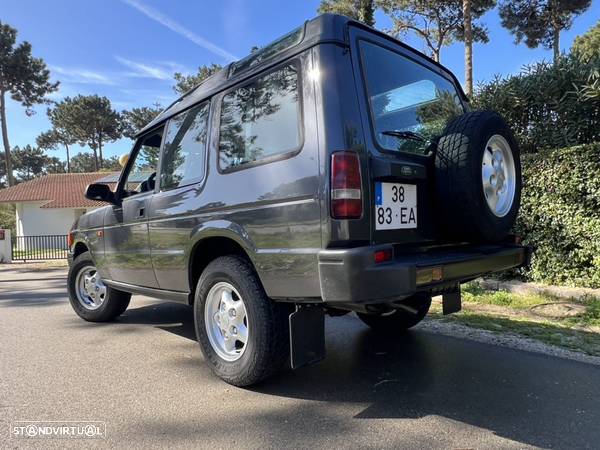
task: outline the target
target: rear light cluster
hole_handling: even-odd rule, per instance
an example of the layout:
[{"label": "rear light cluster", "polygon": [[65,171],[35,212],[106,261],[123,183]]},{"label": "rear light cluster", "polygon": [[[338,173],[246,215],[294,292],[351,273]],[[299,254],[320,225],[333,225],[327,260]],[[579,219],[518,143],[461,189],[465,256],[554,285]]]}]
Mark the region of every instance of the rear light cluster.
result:
[{"label": "rear light cluster", "polygon": [[360,168],[360,162],[357,153],[348,151],[340,151],[332,154],[331,163],[331,214],[334,219],[357,219],[361,217],[363,212],[362,193],[362,186]]},{"label": "rear light cluster", "polygon": [[67,236],[67,245],[68,249],[72,249],[71,248],[74,242],[74,236],[73,232],[69,231],[68,235]]}]

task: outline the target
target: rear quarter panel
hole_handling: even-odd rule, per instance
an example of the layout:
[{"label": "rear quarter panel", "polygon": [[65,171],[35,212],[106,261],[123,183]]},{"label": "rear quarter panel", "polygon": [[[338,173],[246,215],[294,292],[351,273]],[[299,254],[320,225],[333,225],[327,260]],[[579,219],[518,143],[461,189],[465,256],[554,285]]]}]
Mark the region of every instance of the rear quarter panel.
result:
[{"label": "rear quarter panel", "polygon": [[181,291],[189,291],[188,262],[194,245],[203,238],[218,235],[234,238],[247,251],[269,296],[277,298],[298,297],[320,297],[317,254],[321,247],[321,195],[323,184],[316,127],[314,82],[308,74],[311,67],[311,51],[306,51],[299,57],[301,78],[301,100],[303,115],[303,141],[300,151],[291,157],[230,172],[220,172],[218,165],[218,138],[222,93],[211,98],[211,131],[209,139],[207,173],[202,183],[156,194],[152,201],[149,228],[152,259],[160,288]]}]

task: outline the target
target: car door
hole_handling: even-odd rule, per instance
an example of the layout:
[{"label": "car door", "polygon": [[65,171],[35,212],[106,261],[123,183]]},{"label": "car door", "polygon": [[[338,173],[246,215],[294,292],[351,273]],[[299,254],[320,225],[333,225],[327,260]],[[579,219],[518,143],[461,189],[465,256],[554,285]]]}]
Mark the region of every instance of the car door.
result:
[{"label": "car door", "polygon": [[163,129],[162,127],[149,132],[138,140],[126,164],[118,185],[116,195],[118,199],[118,203],[106,212],[104,223],[104,233],[106,261],[112,280],[138,286],[151,287],[158,287],[151,261],[148,231],[148,218],[147,214],[154,191],[157,161],[162,141]]},{"label": "car door", "polygon": [[198,209],[206,172],[207,160],[206,148],[208,136],[208,122],[210,106],[208,102],[203,102],[169,119],[165,133],[163,149],[161,153],[159,174],[157,178],[157,192],[153,197],[149,215],[149,233],[152,262],[160,289],[186,292],[189,288],[186,252],[190,243],[190,236],[194,228],[198,223],[198,218],[194,216],[194,211]]}]

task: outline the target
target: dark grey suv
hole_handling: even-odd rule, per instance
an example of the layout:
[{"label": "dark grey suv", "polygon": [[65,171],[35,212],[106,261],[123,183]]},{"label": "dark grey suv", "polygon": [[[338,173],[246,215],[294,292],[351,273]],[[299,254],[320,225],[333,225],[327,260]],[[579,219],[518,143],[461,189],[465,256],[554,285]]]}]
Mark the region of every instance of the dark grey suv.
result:
[{"label": "dark grey suv", "polygon": [[125,312],[132,292],[193,305],[197,337],[207,362],[219,377],[238,386],[254,384],[287,364],[295,368],[324,357],[324,314],[339,315],[352,311],[375,331],[395,334],[420,322],[429,310],[432,295],[443,295],[444,313],[460,310],[460,284],[484,274],[527,264],[528,252],[509,233],[518,212],[521,180],[518,148],[504,121],[494,112],[472,112],[456,78],[446,69],[408,46],[346,17],[324,14],[240,61],[233,63],[172,104],[141,131],[114,191],[102,183],[88,186],[86,197],[110,203],[81,217],[70,232],[69,294],[74,310],[88,321],[108,321]]}]

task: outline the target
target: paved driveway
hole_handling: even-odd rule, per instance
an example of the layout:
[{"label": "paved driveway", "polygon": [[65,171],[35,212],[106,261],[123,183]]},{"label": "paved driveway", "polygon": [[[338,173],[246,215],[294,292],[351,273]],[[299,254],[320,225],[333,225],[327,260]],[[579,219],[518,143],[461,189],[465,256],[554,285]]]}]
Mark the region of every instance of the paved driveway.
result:
[{"label": "paved driveway", "polygon": [[[138,296],[118,322],[110,324],[89,324],[74,316],[65,296],[65,282],[60,272],[31,273],[17,282],[0,278],[0,447],[47,447],[62,448],[66,446],[146,448],[150,447],[271,448],[398,447],[409,448],[521,448],[531,446],[562,448],[597,448],[600,441],[600,367],[437,335],[418,329],[391,342],[376,337],[352,315],[327,320],[327,359],[318,365],[283,374],[253,389],[233,388],[213,377],[204,363],[194,337],[190,307],[157,302]],[[93,420],[106,422],[106,440],[25,440],[9,437],[9,423],[18,420]]]}]

